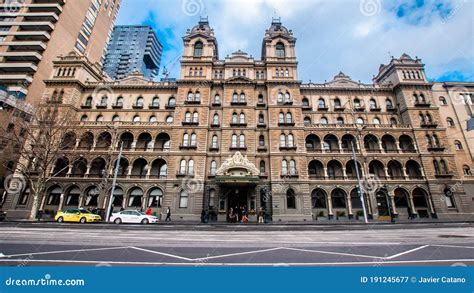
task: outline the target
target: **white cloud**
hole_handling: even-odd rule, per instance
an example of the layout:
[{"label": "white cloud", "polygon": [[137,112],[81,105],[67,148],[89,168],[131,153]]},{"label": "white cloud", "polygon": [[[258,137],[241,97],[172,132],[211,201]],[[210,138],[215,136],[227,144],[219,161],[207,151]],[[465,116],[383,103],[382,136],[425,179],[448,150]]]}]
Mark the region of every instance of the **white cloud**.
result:
[{"label": "white cloud", "polygon": [[[166,31],[170,35],[166,42],[173,47],[165,56],[164,65],[181,52],[182,38],[186,31],[197,23],[199,15],[190,16],[182,10],[182,1],[193,1],[204,4],[200,7],[201,15],[208,15],[210,23],[214,29],[218,40],[221,59],[240,48],[259,59],[261,54],[261,42],[273,16],[281,16],[283,24],[293,31],[298,40],[297,45],[300,78],[306,81],[311,80],[318,82],[331,79],[340,69],[354,79],[369,82],[377,71],[380,64],[389,62],[391,55],[398,57],[404,52],[422,58],[427,66],[428,76],[436,77],[448,71],[461,70],[470,71],[465,76],[472,76],[472,66],[452,67],[474,63],[472,11],[474,2],[462,2],[462,7],[455,9],[449,17],[442,19],[433,7],[434,3],[427,0],[425,6],[414,12],[412,16],[430,16],[421,25],[414,25],[402,18],[398,18],[391,2],[391,8],[384,4],[374,15],[362,12],[359,0],[343,0],[339,1],[321,0],[201,0],[124,0],[119,23],[139,23],[147,17],[149,9],[154,11],[158,21],[157,26],[162,32]],[[175,63],[174,74],[178,74],[179,63]],[[450,0],[455,4],[463,0]],[[363,0],[375,3],[377,0]]]}]

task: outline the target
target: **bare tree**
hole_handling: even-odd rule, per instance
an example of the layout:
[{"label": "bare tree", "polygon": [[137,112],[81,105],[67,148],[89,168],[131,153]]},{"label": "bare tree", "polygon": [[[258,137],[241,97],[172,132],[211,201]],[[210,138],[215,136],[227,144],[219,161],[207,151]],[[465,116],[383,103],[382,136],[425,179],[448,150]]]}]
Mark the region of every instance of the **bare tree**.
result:
[{"label": "bare tree", "polygon": [[[23,177],[33,197],[33,202],[29,220],[35,220],[42,201],[49,181],[57,175],[53,171],[57,173],[63,172],[65,170],[54,170],[57,161],[64,156],[65,150],[74,148],[75,140],[66,139],[66,135],[73,130],[76,113],[72,108],[61,104],[61,97],[57,98],[53,94],[53,98],[46,101],[33,110],[31,114],[31,119],[16,119],[16,117],[12,117],[12,123],[15,127],[4,132],[6,141],[14,147],[13,151],[18,157],[17,165],[15,171],[15,175]],[[69,169],[69,165],[62,169]]]}]

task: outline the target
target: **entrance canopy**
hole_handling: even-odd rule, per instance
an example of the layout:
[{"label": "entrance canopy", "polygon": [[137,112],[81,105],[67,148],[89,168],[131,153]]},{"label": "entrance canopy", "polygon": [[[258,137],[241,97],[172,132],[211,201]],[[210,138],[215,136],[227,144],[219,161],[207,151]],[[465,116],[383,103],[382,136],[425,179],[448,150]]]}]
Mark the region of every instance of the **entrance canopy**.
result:
[{"label": "entrance canopy", "polygon": [[250,162],[246,156],[244,157],[240,152],[236,152],[233,156],[229,156],[229,157],[221,166],[216,172],[216,183],[223,185],[256,185],[259,181],[259,171],[254,164]]}]

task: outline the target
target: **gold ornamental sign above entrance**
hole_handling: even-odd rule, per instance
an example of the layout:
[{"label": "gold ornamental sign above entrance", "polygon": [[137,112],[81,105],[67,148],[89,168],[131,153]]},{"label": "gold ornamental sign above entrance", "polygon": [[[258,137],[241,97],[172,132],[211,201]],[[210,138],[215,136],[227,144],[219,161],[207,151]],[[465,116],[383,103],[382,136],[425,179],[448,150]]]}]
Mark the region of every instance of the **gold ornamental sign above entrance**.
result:
[{"label": "gold ornamental sign above entrance", "polygon": [[247,156],[243,156],[240,152],[236,152],[233,156],[229,156],[229,157],[221,166],[216,172],[217,177],[218,176],[259,176],[259,171],[252,162],[250,162]]}]

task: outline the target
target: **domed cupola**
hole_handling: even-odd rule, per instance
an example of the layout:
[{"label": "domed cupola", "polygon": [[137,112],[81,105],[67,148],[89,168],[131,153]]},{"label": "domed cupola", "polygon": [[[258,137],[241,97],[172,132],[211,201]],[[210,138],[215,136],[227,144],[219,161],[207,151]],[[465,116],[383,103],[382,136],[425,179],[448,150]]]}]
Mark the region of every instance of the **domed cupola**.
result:
[{"label": "domed cupola", "polygon": [[296,39],[293,35],[292,31],[283,26],[280,18],[274,18],[269,29],[265,31],[265,36],[263,40],[262,49],[262,60],[273,61],[285,61],[296,62],[295,47]]}]

